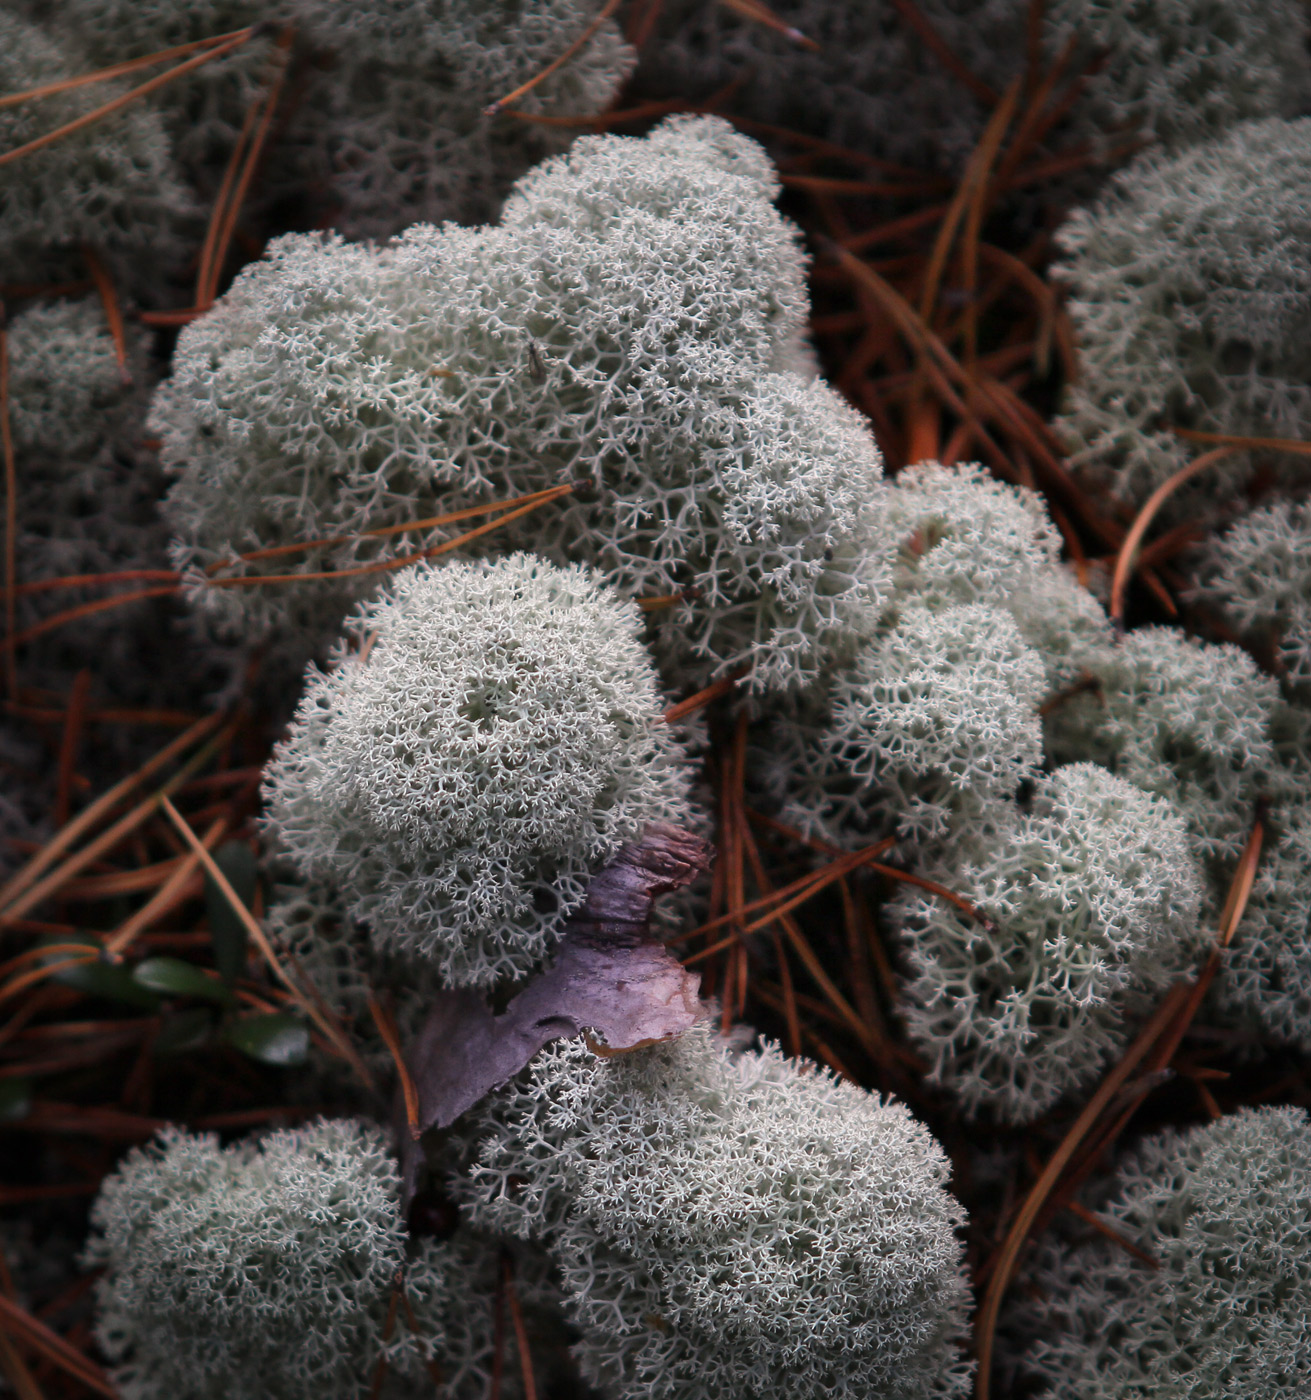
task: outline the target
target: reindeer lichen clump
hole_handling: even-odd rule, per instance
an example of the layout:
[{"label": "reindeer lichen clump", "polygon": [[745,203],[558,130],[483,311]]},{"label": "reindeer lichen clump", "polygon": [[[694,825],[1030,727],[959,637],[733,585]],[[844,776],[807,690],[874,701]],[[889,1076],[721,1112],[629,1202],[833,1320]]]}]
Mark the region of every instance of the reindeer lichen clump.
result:
[{"label": "reindeer lichen clump", "polygon": [[588,877],[651,822],[688,820],[689,773],[674,733],[663,720],[657,679],[638,637],[639,613],[580,567],[562,568],[524,554],[494,562],[409,568],[350,621],[359,651],[342,646],[328,671],[313,670],[290,733],[266,770],[267,830],[305,877],[329,879],[341,890],[347,913],[368,923],[378,944],[432,960],[447,984],[484,986],[529,972],[547,953],[585,892]]},{"label": "reindeer lichen clump", "polygon": [[286,237],[243,273],[211,312],[186,329],[153,413],[168,466],[179,475],[168,502],[178,565],[191,571],[195,600],[227,627],[255,634],[276,627],[323,647],[350,603],[378,586],[372,575],[260,589],[207,589],[199,570],[233,563],[236,554],[327,536],[335,542],[280,562],[286,572],[354,568],[396,544],[363,532],[493,497],[504,499],[573,480],[575,495],[497,536],[557,558],[591,562],[629,596],[666,600],[652,618],[656,655],[682,685],[748,663],[756,689],[795,687],[813,678],[829,656],[850,650],[869,624],[882,584],[869,548],[882,462],[863,418],[801,368],[807,300],[797,235],[771,205],[778,181],[760,148],[715,118],[671,118],[646,138],[588,137],[520,181],[497,228],[416,227],[382,250],[311,236]]},{"label": "reindeer lichen clump", "polygon": [[1303,1109],[1249,1108],[1186,1132],[1168,1130],[1145,1139],[1119,1169],[1114,1194],[1098,1208],[1107,1225],[1157,1261],[1153,1268],[1102,1236],[1070,1248],[1051,1243],[1043,1248],[1031,1307],[1041,1331],[1029,1355],[1055,1394],[1106,1400],[1136,1393],[1178,1400],[1282,1399],[1301,1393],[1311,1360],[1305,1320],[1311,1307],[1311,1126]]},{"label": "reindeer lichen clump", "polygon": [[99,1292],[98,1339],[116,1364],[115,1383],[128,1400],[163,1400],[184,1394],[202,1400],[303,1400],[358,1396],[386,1375],[399,1385],[387,1395],[415,1396],[432,1387],[430,1363],[437,1362],[453,1396],[485,1394],[494,1353],[494,1283],[479,1289],[479,1245],[472,1237],[407,1242],[396,1166],[378,1129],[353,1120],[322,1120],[220,1148],[216,1137],[167,1129],[150,1147],[134,1149],[105,1182],[93,1209],[88,1262],[106,1268]]},{"label": "reindeer lichen clump", "polygon": [[948,1164],[932,1136],[901,1107],[784,1056],[775,1048],[737,1053],[701,1025],[670,1044],[602,1058],[576,1041],[551,1048],[478,1112],[481,1145],[463,1191],[476,1224],[543,1242],[562,1275],[566,1314],[583,1334],[577,1353],[586,1376],[617,1400],[689,1400],[708,1394],[803,1400],[876,1395],[905,1400],[967,1394],[971,1370],[958,1353],[967,1303],[956,1228],[962,1212],[944,1188]]},{"label": "reindeer lichen clump", "polygon": [[[1311,198],[1311,119],[1244,122],[1223,136],[1175,154],[1143,153],[1118,177],[1101,203],[1073,214],[1058,236],[1066,258],[1060,273],[1072,290],[1070,310],[1081,340],[1080,377],[1068,389],[1058,425],[1084,472],[1126,501],[1139,502],[1198,453],[1172,430],[1304,439],[1311,430],[1311,367],[1304,328],[1311,299],[1311,257],[1307,254]],[[1253,469],[1248,453],[1212,465],[1206,478],[1175,493],[1167,509],[1213,511],[1215,502],[1238,498]]]}]

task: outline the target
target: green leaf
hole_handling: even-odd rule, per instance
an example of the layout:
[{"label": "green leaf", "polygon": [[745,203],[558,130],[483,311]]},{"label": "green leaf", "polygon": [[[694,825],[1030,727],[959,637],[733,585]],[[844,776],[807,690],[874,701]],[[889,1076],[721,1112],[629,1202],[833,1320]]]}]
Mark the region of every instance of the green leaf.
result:
[{"label": "green leaf", "polygon": [[20,1120],[28,1115],[31,1107],[32,1091],[32,1080],[24,1075],[0,1080],[0,1121],[9,1122]]},{"label": "green leaf", "polygon": [[232,994],[223,982],[205,973],[202,969],[182,960],[169,957],[153,957],[140,962],[132,972],[133,979],[143,987],[166,996],[179,997],[192,997],[230,1005],[235,1001]]},{"label": "green leaf", "polygon": [[[215,962],[225,982],[231,985],[245,968],[248,935],[244,924],[216,883],[207,874],[205,884],[206,906]],[[243,904],[249,909],[256,891],[258,870],[256,858],[247,843],[236,839],[221,844],[214,855],[214,860]]]},{"label": "green leaf", "polygon": [[309,1043],[309,1031],[304,1022],[287,1013],[265,1013],[242,1018],[230,1023],[224,1038],[233,1046],[254,1059],[271,1065],[292,1066],[303,1064],[308,1057]]},{"label": "green leaf", "polygon": [[153,1044],[153,1053],[159,1056],[165,1056],[181,1054],[202,1048],[210,1039],[214,1030],[215,1020],[213,1013],[205,1008],[192,1008],[165,1017]]},{"label": "green leaf", "polygon": [[[51,975],[52,981],[96,998],[122,1003],[138,1009],[152,1011],[159,1007],[159,999],[150,989],[137,982],[127,967],[104,960],[97,956],[97,960],[67,965]],[[80,943],[99,956],[101,946],[98,940],[82,934],[52,936],[44,941],[57,944]],[[46,965],[64,962],[74,954],[63,951],[52,953],[41,961]]]}]

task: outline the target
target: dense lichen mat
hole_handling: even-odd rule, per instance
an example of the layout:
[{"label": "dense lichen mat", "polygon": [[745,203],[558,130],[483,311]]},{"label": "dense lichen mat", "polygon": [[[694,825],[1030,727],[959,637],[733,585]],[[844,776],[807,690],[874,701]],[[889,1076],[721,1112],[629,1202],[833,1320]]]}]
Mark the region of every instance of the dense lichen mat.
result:
[{"label": "dense lichen mat", "polygon": [[29,1400],[587,1400],[1302,1400],[1311,1347],[1311,19],[1301,0],[296,0],[269,11],[242,0],[0,0],[0,591],[0,1391]]}]

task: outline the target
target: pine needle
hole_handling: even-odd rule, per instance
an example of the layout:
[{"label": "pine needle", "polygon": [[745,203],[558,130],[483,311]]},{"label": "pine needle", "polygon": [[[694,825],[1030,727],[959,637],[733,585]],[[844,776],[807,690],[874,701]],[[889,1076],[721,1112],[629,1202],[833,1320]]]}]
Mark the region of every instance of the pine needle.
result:
[{"label": "pine needle", "polygon": [[619,0],[607,0],[603,7],[576,40],[559,56],[548,64],[534,76],[506,95],[488,105],[484,110],[485,116],[495,116],[534,88],[571,59],[588,44],[601,27],[618,10]]},{"label": "pine needle", "polygon": [[133,102],[150,94],[177,78],[237,49],[256,31],[252,28],[238,32],[233,38],[193,56],[181,64],[51,131],[33,139],[0,155],[0,167],[20,159],[102,120]]}]

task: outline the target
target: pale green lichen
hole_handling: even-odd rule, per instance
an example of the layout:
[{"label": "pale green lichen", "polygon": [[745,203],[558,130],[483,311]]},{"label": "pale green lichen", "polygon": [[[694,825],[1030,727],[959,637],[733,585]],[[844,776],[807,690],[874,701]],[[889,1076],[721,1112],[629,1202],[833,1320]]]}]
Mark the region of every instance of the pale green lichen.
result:
[{"label": "pale green lichen", "polygon": [[[605,109],[630,69],[633,56],[612,19],[604,22],[577,54],[514,104],[518,116],[491,116],[484,110],[565,53],[599,14],[595,0],[380,0],[363,8],[340,0],[291,0],[278,16],[247,0],[58,0],[60,17],[100,64],[109,64],[278,19],[294,25],[294,100],[266,155],[271,186],[307,202],[327,222],[353,238],[385,237],[414,222],[492,218],[514,179],[533,163],[570,143],[572,130],[525,120],[524,116],[581,117]],[[180,156],[202,188],[216,187],[249,108],[263,95],[273,74],[274,32],[266,32],[163,89],[156,98]]]},{"label": "pale green lichen", "polygon": [[[192,212],[174,165],[169,141],[158,115],[138,102],[94,124],[43,147],[0,169],[0,253],[7,281],[43,281],[52,276],[83,275],[81,249],[85,246],[113,256],[122,255],[129,266],[144,255],[156,260],[178,255],[177,221]],[[10,11],[0,10],[0,93],[11,94],[76,75],[93,66],[72,44],[45,32]],[[0,152],[13,149],[87,113],[127,89],[119,82],[68,90],[35,102],[24,102],[0,110]]]},{"label": "pale green lichen", "polygon": [[416,228],[382,251],[311,237],[284,238],[184,335],[153,414],[167,463],[180,476],[168,500],[178,565],[192,570],[195,599],[226,625],[255,632],[281,626],[320,646],[352,600],[377,585],[373,577],[263,589],[208,589],[196,570],[231,561],[236,553],[328,536],[348,540],[278,561],[288,573],[354,567],[397,544],[357,533],[492,497],[506,498],[573,479],[577,493],[497,535],[497,541],[596,564],[622,592],[674,602],[650,615],[656,654],[682,684],[751,663],[753,688],[787,688],[811,680],[831,655],[849,652],[867,629],[880,595],[880,562],[870,549],[882,463],[864,420],[827,386],[795,371],[806,312],[804,266],[794,231],[771,206],[778,183],[760,148],[713,117],[666,121],[647,138],[587,137],[519,182],[498,229]]},{"label": "pale green lichen", "polygon": [[1038,781],[1029,811],[1003,806],[972,831],[963,855],[954,851],[922,866],[920,871],[971,903],[973,915],[937,895],[911,889],[890,906],[909,969],[903,1009],[908,1031],[936,1081],[947,1085],[970,1115],[985,1108],[1006,1121],[1030,1121],[1068,1092],[1089,1082],[1127,1041],[1134,1022],[1170,982],[1190,971],[1206,935],[1197,923],[1203,888],[1182,821],[1169,805],[1093,764],[1069,765]]},{"label": "pale green lichen", "polygon": [[[1301,439],[1311,433],[1311,358],[1306,331],[1311,304],[1311,119],[1247,121],[1227,135],[1176,155],[1143,154],[1120,176],[1100,205],[1074,213],[1058,236],[1066,257],[1059,273],[1071,288],[1070,310],[1080,343],[1080,375],[1068,390],[1058,425],[1083,470],[1127,501],[1139,502],[1203,449],[1176,436],[1170,429]],[[1237,494],[1252,470],[1247,453],[1211,465],[1206,475],[1173,495],[1167,510],[1207,510]]]},{"label": "pale green lichen", "polygon": [[[93,1207],[88,1262],[107,1269],[98,1287],[98,1341],[115,1364],[114,1381],[125,1400],[311,1400],[354,1400],[371,1386],[384,1358],[397,1400],[432,1392],[428,1362],[439,1364],[454,1397],[485,1395],[492,1362],[496,1284],[479,1275],[498,1271],[495,1253],[483,1264],[476,1239],[424,1240],[407,1249],[397,1170],[378,1130],[356,1121],[321,1119],[307,1126],[220,1148],[216,1137],[167,1129],[146,1149],[134,1149],[104,1183]],[[392,1308],[393,1289],[403,1286],[409,1306]]]},{"label": "pale green lichen", "polygon": [[904,469],[878,498],[872,549],[889,581],[877,626],[847,665],[831,667],[822,692],[777,715],[760,742],[759,769],[765,786],[790,820],[842,841],[893,829],[932,843],[969,827],[983,808],[1010,798],[1043,762],[1043,705],[1111,652],[1112,631],[1097,601],[1058,564],[1059,537],[1037,493],[997,481],[979,464],[923,463]]},{"label": "pale green lichen", "polygon": [[1084,698],[1060,731],[1060,760],[1091,759],[1105,763],[1137,787],[1168,799],[1184,816],[1195,853],[1215,872],[1237,857],[1250,828],[1258,797],[1282,796],[1290,776],[1276,743],[1281,702],[1278,685],[1237,645],[1206,643],[1167,626],[1148,626],[1129,633],[1101,664],[1090,668],[1098,689]]},{"label": "pale green lichen", "polygon": [[562,1272],[566,1313],[583,1334],[576,1351],[585,1375],[617,1400],[689,1400],[709,1394],[753,1400],[818,1400],[822,1397],[942,1400],[969,1392],[970,1368],[959,1353],[967,1304],[956,1228],[963,1214],[944,1189],[948,1165],[938,1145],[905,1109],[809,1066],[786,1060],[775,1048],[737,1054],[702,1026],[669,1044],[603,1059],[575,1041],[550,1048],[478,1113],[482,1147],[464,1189],[476,1222],[542,1241]]},{"label": "pale green lichen", "polygon": [[674,733],[664,722],[656,677],[638,638],[639,613],[579,567],[561,568],[522,554],[492,563],[413,567],[395,578],[385,595],[350,620],[361,651],[342,648],[331,670],[313,670],[287,739],[277,747],[265,774],[266,829],[304,876],[330,879],[339,887],[347,912],[369,924],[378,945],[431,959],[447,984],[485,986],[527,973],[544,958],[584,895],[590,875],[653,821],[687,821],[689,775]]},{"label": "pale green lichen", "polygon": [[1047,689],[1041,657],[1026,644],[1010,615],[994,606],[971,604],[932,612],[919,608],[908,611],[888,633],[870,645],[834,683],[832,721],[822,737],[831,774],[856,780],[866,793],[874,792],[902,830],[942,837],[953,821],[968,821],[981,805],[1013,797],[1023,780],[1034,776],[1042,760],[1042,728],[1038,711]]},{"label": "pale green lichen", "polygon": [[1299,686],[1311,681],[1311,514],[1305,501],[1277,500],[1242,517],[1210,543],[1198,571],[1202,577],[1201,596],[1218,603],[1241,629],[1272,645],[1287,678]]},{"label": "pale green lichen", "polygon": [[1311,1124],[1302,1108],[1249,1108],[1188,1132],[1167,1131],[1145,1139],[1119,1169],[1113,1195],[1097,1211],[1110,1227],[1158,1262],[1153,1267],[1102,1235],[1070,1248],[1050,1243],[1042,1249],[1029,1308],[1039,1333],[1027,1356],[1050,1386],[1049,1395],[1099,1400],[1151,1395],[1154,1400],[1290,1400],[1304,1393],[1311,1357],[1307,1318],[1311,1305]]}]

